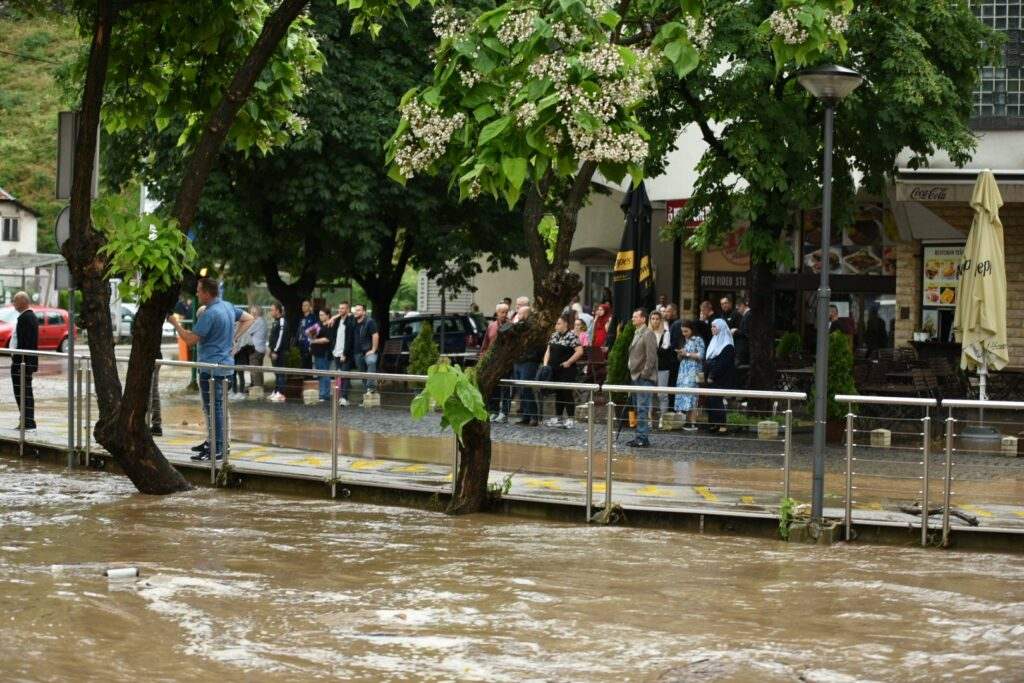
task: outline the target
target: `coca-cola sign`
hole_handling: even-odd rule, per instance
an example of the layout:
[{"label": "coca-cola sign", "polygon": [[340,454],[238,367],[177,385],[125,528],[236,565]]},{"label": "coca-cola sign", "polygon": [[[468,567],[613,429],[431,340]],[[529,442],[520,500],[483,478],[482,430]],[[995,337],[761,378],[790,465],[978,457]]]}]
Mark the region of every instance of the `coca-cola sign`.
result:
[{"label": "coca-cola sign", "polygon": [[910,199],[916,201],[946,201],[950,191],[949,186],[919,186],[912,189],[910,195]]}]

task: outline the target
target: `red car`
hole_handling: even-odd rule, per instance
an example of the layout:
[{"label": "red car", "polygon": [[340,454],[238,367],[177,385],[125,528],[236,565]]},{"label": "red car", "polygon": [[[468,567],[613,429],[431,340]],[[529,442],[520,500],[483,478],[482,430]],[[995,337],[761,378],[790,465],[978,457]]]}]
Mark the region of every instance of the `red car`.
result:
[{"label": "red car", "polygon": [[[39,339],[38,350],[65,352],[68,337],[69,315],[65,309],[31,306],[30,308],[35,314],[39,322]],[[19,314],[11,305],[0,308],[0,348],[7,348],[13,334],[15,323]]]}]

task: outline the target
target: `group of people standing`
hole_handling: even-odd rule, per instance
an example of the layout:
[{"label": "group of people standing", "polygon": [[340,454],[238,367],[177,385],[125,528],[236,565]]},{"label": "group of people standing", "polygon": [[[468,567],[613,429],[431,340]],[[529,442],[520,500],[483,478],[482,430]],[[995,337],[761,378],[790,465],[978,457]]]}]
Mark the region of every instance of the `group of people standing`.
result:
[{"label": "group of people standing", "polygon": [[[683,388],[706,386],[727,389],[738,387],[737,368],[749,361],[749,328],[751,311],[745,300],[738,300],[735,307],[731,299],[723,297],[719,314],[710,301],[703,302],[694,320],[679,320],[677,305],[663,302],[653,310],[637,309],[631,317],[635,330],[629,346],[628,364],[631,382],[639,386],[673,386]],[[587,347],[597,347],[607,351],[619,329],[613,320],[611,303],[607,300],[590,312],[575,300],[559,318],[545,346],[525,349],[514,364],[512,378],[521,381],[537,380],[563,383],[567,388],[555,390],[555,414],[545,422],[546,426],[568,428],[574,427],[574,396],[571,384],[577,381]],[[683,413],[688,421],[684,429],[696,432],[699,397],[695,394],[657,394],[657,402],[652,401],[653,392],[639,392],[634,396],[637,415],[636,438],[628,444],[635,447],[649,447],[652,408],[655,402],[663,419],[669,413]],[[539,425],[540,409],[537,392],[529,388],[500,386],[489,400],[491,422],[509,422],[513,396],[519,392],[519,425]],[[531,313],[528,298],[521,297],[513,303],[509,298],[496,305],[494,319],[487,328],[481,350],[485,352],[505,327],[528,319]],[[711,433],[725,433],[725,403],[721,397],[707,397],[703,404],[708,416],[706,428]]]}]

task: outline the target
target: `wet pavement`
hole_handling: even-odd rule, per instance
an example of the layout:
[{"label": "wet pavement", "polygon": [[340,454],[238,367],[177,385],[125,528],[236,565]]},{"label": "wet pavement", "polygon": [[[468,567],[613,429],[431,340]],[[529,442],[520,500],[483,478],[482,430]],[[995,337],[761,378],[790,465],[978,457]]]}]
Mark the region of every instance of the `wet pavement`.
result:
[{"label": "wet pavement", "polygon": [[[703,511],[754,517],[777,517],[784,486],[780,454],[748,453],[742,467],[731,466],[734,457],[719,458],[717,452],[700,448],[705,441],[698,437],[675,458],[655,457],[629,449],[615,450],[612,460],[612,501],[626,509],[690,513]],[[432,436],[383,434],[358,428],[363,424],[379,426],[379,421],[400,419],[394,411],[348,408],[338,430],[338,483],[443,493],[449,491],[454,445],[450,432],[442,436],[436,426],[431,428]],[[324,481],[326,486],[332,474],[330,420],[315,419],[317,411],[306,410],[306,419],[275,419],[264,403],[246,409],[253,402],[241,401],[230,403],[232,445],[229,460],[235,472]],[[508,498],[585,507],[587,452],[580,448],[538,447],[532,444],[496,441],[490,481],[500,485],[510,476]],[[904,472],[918,473],[917,461],[907,460],[905,464],[881,461],[869,473],[860,462],[855,480],[853,521],[905,528],[920,520],[898,509],[920,499],[921,479]],[[988,471],[981,478],[957,478],[953,507],[978,520],[978,528],[1024,533],[1024,476],[996,476]],[[168,402],[164,409],[164,437],[156,439],[167,457],[179,467],[210,467],[191,462],[189,447],[205,439],[203,417],[194,400]],[[29,437],[34,442],[63,447],[67,442],[66,420],[60,413],[60,404],[43,402],[37,418],[39,429]],[[843,518],[846,485],[844,469],[833,466],[826,478],[825,516]],[[606,498],[605,469],[608,456],[602,445],[593,458],[593,506],[602,507]],[[810,478],[808,469],[795,466],[791,473],[791,496],[799,501],[809,501]],[[929,493],[932,506],[942,497],[941,461],[933,457]],[[16,415],[5,405],[0,411],[4,425],[16,422]],[[13,429],[0,429],[0,439],[11,440],[18,437]],[[969,529],[965,521],[954,516],[950,524],[955,528]],[[930,528],[941,529],[941,517],[930,518]],[[586,435],[581,428],[574,433],[578,444]],[[746,439],[745,443],[765,448],[763,443]]]}]

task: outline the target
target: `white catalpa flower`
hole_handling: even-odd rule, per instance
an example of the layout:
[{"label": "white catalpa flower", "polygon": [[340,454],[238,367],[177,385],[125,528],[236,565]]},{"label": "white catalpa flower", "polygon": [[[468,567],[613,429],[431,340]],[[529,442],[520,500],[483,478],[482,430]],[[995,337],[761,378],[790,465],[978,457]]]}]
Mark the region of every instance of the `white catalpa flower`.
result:
[{"label": "white catalpa flower", "polygon": [[800,24],[797,18],[799,10],[794,7],[784,10],[777,10],[770,15],[769,20],[773,32],[782,38],[785,43],[791,45],[797,45],[806,41],[808,37],[808,33]]},{"label": "white catalpa flower", "polygon": [[418,172],[424,170],[443,155],[453,134],[465,124],[466,116],[462,112],[449,117],[426,104],[413,99],[401,108],[402,116],[410,123],[410,131],[401,138],[399,146],[395,154],[395,162],[401,174],[407,178],[411,178]]},{"label": "white catalpa flower", "polygon": [[690,40],[694,47],[700,50],[705,50],[710,44],[713,37],[715,26],[715,19],[710,16],[705,16],[702,22],[688,14],[685,20]]},{"label": "white catalpa flower", "polygon": [[453,39],[465,33],[468,29],[466,22],[458,16],[454,8],[449,6],[442,6],[435,9],[432,16],[432,28],[435,36],[442,40],[449,38]]},{"label": "white catalpa flower", "polygon": [[149,241],[156,241],[158,238],[158,227],[154,224],[150,224],[148,233],[148,237]]},{"label": "white catalpa flower", "polygon": [[534,23],[538,16],[537,12],[533,10],[518,10],[509,13],[498,28],[497,35],[500,42],[508,48],[517,43],[526,41],[534,32]]}]

